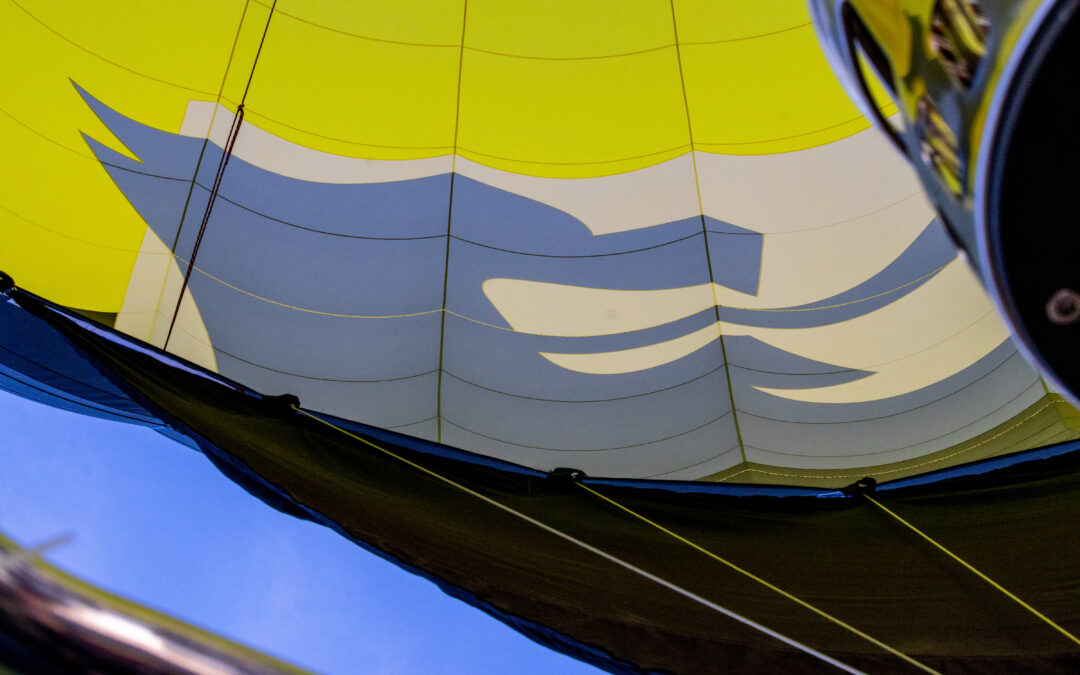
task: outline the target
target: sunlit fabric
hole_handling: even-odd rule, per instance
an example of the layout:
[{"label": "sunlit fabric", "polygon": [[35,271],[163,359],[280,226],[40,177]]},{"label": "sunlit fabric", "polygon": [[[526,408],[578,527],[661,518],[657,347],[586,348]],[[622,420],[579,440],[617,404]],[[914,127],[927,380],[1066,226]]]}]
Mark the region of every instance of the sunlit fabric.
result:
[{"label": "sunlit fabric", "polygon": [[[612,477],[842,485],[868,474],[894,478],[1078,437],[1076,413],[1025,364],[904,164],[849,102],[825,62],[803,3],[634,2],[613,10],[602,3],[339,3],[269,2],[111,3],[106,7],[2,0],[4,98],[0,128],[7,154],[0,217],[0,267],[26,288],[266,394],[293,393],[312,409],[544,470],[565,465]],[[241,100],[245,110],[233,145],[229,134]],[[227,147],[231,151],[217,190],[215,177]]]}]

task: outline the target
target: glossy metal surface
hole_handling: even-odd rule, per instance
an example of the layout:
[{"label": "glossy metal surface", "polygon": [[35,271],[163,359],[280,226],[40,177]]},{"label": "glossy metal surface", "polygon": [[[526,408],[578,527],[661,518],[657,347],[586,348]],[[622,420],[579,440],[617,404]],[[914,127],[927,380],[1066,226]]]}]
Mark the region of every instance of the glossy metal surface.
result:
[{"label": "glossy metal surface", "polygon": [[297,673],[301,671],[166,617],[124,602],[58,573],[37,560],[37,551],[18,550],[9,542],[0,542],[0,626],[5,638],[19,644],[23,653],[9,652],[16,665],[34,671],[98,670],[103,671],[253,674]]},{"label": "glossy metal surface", "polygon": [[[1077,213],[1075,197],[1076,111],[1077,3],[1067,0],[898,0],[893,2],[810,0],[814,22],[832,66],[864,112],[879,122],[911,165],[953,237],[977,270],[1026,357],[1057,387],[1071,393],[1074,402],[1080,387],[1080,367],[1073,350],[1078,334],[1072,315],[1071,292],[1080,285],[1074,256]],[[898,107],[902,130],[883,119],[867,85],[868,73],[874,73]]]}]

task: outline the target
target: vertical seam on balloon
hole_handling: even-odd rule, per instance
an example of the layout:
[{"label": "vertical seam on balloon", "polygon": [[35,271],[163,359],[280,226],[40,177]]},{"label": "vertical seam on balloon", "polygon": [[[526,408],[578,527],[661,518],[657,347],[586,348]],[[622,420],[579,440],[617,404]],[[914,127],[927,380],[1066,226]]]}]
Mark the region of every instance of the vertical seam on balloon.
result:
[{"label": "vertical seam on balloon", "polygon": [[[162,349],[166,351],[181,308],[184,295],[187,290],[191,275],[195,268],[195,260],[208,224],[227,164],[231,156],[243,122],[245,103],[269,28],[277,1],[275,0],[271,5],[242,96],[237,108],[213,185],[195,243],[182,284],[177,302]],[[237,36],[234,40],[238,40],[239,30]]]},{"label": "vertical seam on balloon", "polygon": [[154,327],[157,321],[157,316],[161,311],[161,307],[167,284],[175,259],[175,254],[182,228],[194,189],[206,148],[213,130],[217,112],[222,98],[224,87],[231,67],[250,1],[246,0],[237,27],[234,38],[217,93],[209,127],[207,131],[207,136],[203,141],[184,204],[174,240],[170,248],[169,264],[162,279],[159,295],[151,321],[148,339],[152,338]]},{"label": "vertical seam on balloon", "polygon": [[459,51],[459,64],[456,93],[453,145],[451,156],[451,168],[448,201],[446,244],[444,262],[444,282],[441,308],[440,313],[440,337],[437,376],[436,397],[436,440],[442,443],[441,389],[443,377],[443,366],[449,267],[452,219],[453,193],[456,174],[456,161],[458,149],[458,140],[461,100],[461,91],[464,48],[468,0],[464,0],[463,4],[462,27]]},{"label": "vertical seam on balloon", "polygon": [[[946,454],[941,454],[958,448],[966,442],[949,447],[930,455],[925,455],[908,460],[904,460],[901,466],[885,470],[876,470],[871,472],[874,476],[905,471],[915,473],[913,470],[950,459],[969,452],[1001,437],[1024,424],[1055,403],[1047,402],[1022,420],[999,432],[974,444]],[[776,472],[753,466],[748,466],[742,470],[720,479],[715,482],[723,482],[747,472],[754,472],[767,475],[794,478],[803,478],[824,480],[833,479],[852,479],[867,474],[865,473],[829,474],[801,474]],[[931,458],[916,464],[910,463],[927,457]],[[879,466],[888,466],[898,464],[895,462]],[[1012,421],[1016,416],[1009,418],[1004,424]],[[1009,401],[1006,405],[1017,399],[1019,395]],[[991,433],[992,429],[983,433]],[[1012,443],[1004,447],[1016,445]],[[875,467],[865,467],[869,470]],[[949,464],[941,469],[948,468]]]},{"label": "vertical seam on balloon", "polygon": [[690,146],[690,153],[693,170],[696,195],[698,201],[705,255],[709,277],[710,288],[713,296],[713,306],[715,314],[717,330],[724,366],[730,405],[732,410],[732,418],[738,442],[742,463],[746,463],[747,459],[736,408],[721,320],[719,313],[719,300],[717,296],[708,239],[708,235],[700,186],[691,117],[681,57],[681,49],[677,29],[677,23],[674,0],[669,0],[675,49]]}]

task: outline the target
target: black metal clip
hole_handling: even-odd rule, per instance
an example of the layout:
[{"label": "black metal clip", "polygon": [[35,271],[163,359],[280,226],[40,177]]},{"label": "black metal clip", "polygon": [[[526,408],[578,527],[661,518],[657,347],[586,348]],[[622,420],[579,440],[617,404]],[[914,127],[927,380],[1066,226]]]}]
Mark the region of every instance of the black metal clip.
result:
[{"label": "black metal clip", "polygon": [[274,417],[284,417],[300,407],[300,400],[296,395],[290,394],[282,394],[275,396],[262,396],[262,402],[266,408],[268,415]]},{"label": "black metal clip", "polygon": [[877,483],[876,479],[869,477],[864,477],[851,484],[843,488],[842,491],[846,496],[852,497],[856,497],[872,493],[876,490]]},{"label": "black metal clip", "polygon": [[15,284],[13,278],[9,275],[1,271],[0,272],[0,295],[7,296],[11,290],[15,289]]},{"label": "black metal clip", "polygon": [[582,481],[586,476],[585,472],[577,469],[564,467],[559,467],[554,469],[547,474],[547,483],[554,489],[560,492],[569,492],[574,489],[574,484]]}]

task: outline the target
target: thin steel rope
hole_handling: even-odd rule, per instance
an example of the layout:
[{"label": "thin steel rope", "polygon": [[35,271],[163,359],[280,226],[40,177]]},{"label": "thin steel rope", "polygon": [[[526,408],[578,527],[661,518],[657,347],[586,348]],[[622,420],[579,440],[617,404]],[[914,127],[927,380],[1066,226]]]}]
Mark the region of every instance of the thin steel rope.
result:
[{"label": "thin steel rope", "polygon": [[379,445],[300,408],[295,408],[298,412],[413,468],[452,487],[575,545],[606,560],[728,617],[848,673],[865,675],[863,672],[782,634],[649,572],[525,514],[393,452]]},{"label": "thin steel rope", "polygon": [[940,675],[939,671],[935,670],[915,659],[834,616],[805,601],[760,577],[742,568],[686,538],[670,530],[613,499],[580,482],[575,483],[582,489],[628,514],[717,561],[731,569],[842,628],[916,667],[925,672]]},{"label": "thin steel rope", "polygon": [[1045,623],[1050,627],[1077,645],[1080,645],[1080,639],[1026,602],[967,562],[896,513],[886,507],[868,494],[862,495],[871,503],[915,533],[968,570]]}]

